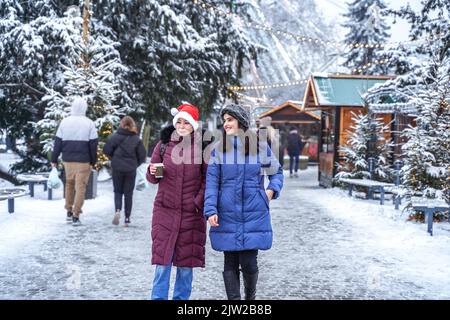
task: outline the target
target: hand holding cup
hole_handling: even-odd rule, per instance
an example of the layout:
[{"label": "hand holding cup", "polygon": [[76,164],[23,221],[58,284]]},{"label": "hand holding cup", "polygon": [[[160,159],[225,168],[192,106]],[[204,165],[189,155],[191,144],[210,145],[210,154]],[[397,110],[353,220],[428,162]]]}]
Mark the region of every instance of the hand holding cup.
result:
[{"label": "hand holding cup", "polygon": [[163,163],[151,163],[149,168],[150,174],[155,176],[157,178],[162,178],[163,176],[163,170],[164,166]]}]

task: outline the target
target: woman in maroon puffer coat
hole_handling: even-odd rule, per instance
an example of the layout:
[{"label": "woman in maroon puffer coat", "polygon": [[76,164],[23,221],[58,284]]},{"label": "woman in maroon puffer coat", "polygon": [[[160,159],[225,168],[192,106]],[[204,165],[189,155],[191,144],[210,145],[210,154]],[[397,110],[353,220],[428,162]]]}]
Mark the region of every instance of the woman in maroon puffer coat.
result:
[{"label": "woman in maroon puffer coat", "polygon": [[[177,267],[177,272],[173,295],[173,300],[188,300],[192,291],[193,267],[205,267],[206,222],[203,216],[203,207],[207,166],[202,157],[202,133],[198,131],[198,109],[194,106],[187,104],[183,104],[178,109],[172,108],[173,122],[174,126],[167,127],[162,131],[161,140],[154,148],[147,176],[149,182],[159,185],[154,204],[152,223],[152,264],[156,265],[151,298],[155,300],[167,300],[170,282],[170,274],[172,265]],[[156,169],[154,163],[164,163],[163,178],[155,178]]]}]

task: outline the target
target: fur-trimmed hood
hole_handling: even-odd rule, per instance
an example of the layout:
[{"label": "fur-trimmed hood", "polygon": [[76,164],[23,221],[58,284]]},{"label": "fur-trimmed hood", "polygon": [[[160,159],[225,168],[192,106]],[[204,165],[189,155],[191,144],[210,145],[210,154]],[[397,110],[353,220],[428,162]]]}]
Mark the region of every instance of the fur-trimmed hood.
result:
[{"label": "fur-trimmed hood", "polygon": [[164,143],[168,143],[170,140],[172,134],[175,130],[175,127],[172,125],[168,125],[161,130],[160,135],[160,140]]}]

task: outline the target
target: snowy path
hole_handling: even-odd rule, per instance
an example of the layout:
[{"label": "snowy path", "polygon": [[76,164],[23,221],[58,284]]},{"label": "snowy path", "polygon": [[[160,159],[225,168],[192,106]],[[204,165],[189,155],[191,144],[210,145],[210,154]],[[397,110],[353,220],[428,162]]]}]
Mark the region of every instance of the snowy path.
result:
[{"label": "snowy path", "polygon": [[[424,225],[407,222],[394,210],[391,203],[381,207],[377,202],[349,199],[344,191],[328,190],[317,187],[317,167],[312,167],[295,180],[287,178],[281,199],[271,203],[274,238],[273,249],[259,253],[260,278],[257,297],[261,299],[450,299],[450,280],[447,273],[450,268],[450,229],[446,223],[435,225],[435,235],[430,238]],[[155,192],[154,186],[148,191],[135,193],[135,202],[131,228],[115,227],[111,224],[112,212],[112,188],[109,181],[99,184],[99,198],[85,202],[85,213],[82,217],[83,226],[76,228],[66,224],[62,200],[46,201],[44,192],[40,189],[35,200],[17,201],[16,213],[8,216],[5,202],[0,202],[0,299],[148,299],[154,270],[149,263],[151,246],[150,233],[152,202]],[[221,276],[223,255],[212,250],[207,242],[207,268],[195,270],[192,299],[222,299],[225,295]]]}]

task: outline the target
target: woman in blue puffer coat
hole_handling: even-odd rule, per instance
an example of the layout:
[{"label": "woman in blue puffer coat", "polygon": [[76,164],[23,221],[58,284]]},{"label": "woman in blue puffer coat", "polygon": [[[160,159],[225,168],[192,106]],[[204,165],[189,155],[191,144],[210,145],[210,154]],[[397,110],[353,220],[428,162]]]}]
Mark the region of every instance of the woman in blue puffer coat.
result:
[{"label": "woman in blue puffer coat", "polygon": [[[254,131],[250,129],[250,117],[248,112],[242,107],[238,105],[228,105],[220,111],[224,130],[222,136],[212,150],[207,172],[204,210],[204,214],[211,226],[209,235],[213,249],[224,252],[224,270],[223,275],[226,293],[229,300],[241,300],[240,287],[240,277],[239,266],[242,270],[246,301],[255,299],[258,274],[257,258],[258,250],[269,250],[272,245],[272,233],[271,220],[269,212],[269,201],[278,198],[283,184],[283,173],[281,165],[273,154],[266,142],[259,139]],[[264,187],[264,175],[269,176],[269,184],[266,190]]]}]

